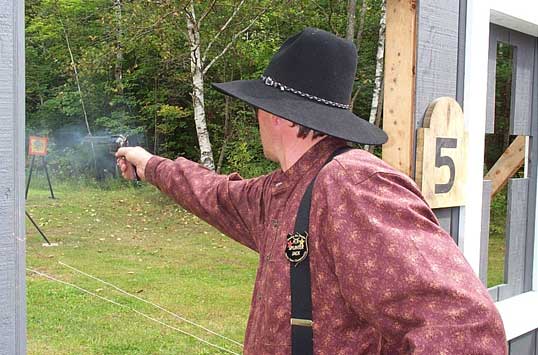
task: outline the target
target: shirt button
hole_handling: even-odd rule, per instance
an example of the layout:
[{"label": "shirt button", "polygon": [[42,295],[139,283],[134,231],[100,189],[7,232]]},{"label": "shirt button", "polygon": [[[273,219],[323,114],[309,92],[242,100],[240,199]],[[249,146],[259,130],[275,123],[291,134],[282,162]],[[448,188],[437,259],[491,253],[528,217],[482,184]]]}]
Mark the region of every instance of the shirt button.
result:
[{"label": "shirt button", "polygon": [[278,220],[274,219],[271,221],[273,227],[276,228],[277,228],[279,224]]}]

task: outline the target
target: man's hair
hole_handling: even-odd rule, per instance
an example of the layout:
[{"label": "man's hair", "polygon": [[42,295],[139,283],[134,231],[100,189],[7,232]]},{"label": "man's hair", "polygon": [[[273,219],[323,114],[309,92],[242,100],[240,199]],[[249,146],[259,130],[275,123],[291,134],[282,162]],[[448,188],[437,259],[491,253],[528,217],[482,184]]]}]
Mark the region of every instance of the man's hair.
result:
[{"label": "man's hair", "polygon": [[292,127],[297,126],[299,127],[299,132],[298,130],[297,137],[299,138],[303,138],[303,139],[307,137],[312,130],[313,133],[313,138],[322,137],[320,136],[325,136],[326,134],[320,132],[313,129],[308,128],[298,124],[292,122]]},{"label": "man's hair", "polygon": [[[313,134],[313,138],[321,137],[327,135],[325,134],[320,132],[303,126],[302,125],[291,122],[292,126],[291,127],[299,126],[299,130],[297,134],[297,137],[303,139],[307,137],[312,130]],[[259,108],[253,107],[252,108],[256,117],[257,117]]]}]

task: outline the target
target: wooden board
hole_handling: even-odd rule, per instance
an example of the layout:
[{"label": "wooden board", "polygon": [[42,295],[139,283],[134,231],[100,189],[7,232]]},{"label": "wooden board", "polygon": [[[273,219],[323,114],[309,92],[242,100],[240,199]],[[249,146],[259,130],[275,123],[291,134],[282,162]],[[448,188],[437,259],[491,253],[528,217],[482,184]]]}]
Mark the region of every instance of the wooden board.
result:
[{"label": "wooden board", "polygon": [[527,204],[529,181],[528,177],[521,179],[509,179],[507,202],[506,239],[505,274],[505,279],[508,287],[499,288],[499,300],[501,300],[520,294],[524,291],[524,282],[525,252],[527,237],[526,233],[527,229],[527,219],[528,215],[527,210],[528,202]]},{"label": "wooden board", "polygon": [[455,98],[457,92],[458,64],[460,16],[459,0],[420,0],[418,4],[417,20],[418,26],[417,34],[416,75],[415,102],[415,125],[417,129],[423,126],[426,111],[431,102],[440,97],[448,97]]},{"label": "wooden board", "polygon": [[491,193],[492,185],[491,181],[487,180],[484,180],[483,183],[482,208],[481,228],[480,243],[480,255],[479,278],[487,288],[487,279],[489,246],[490,222]]},{"label": "wooden board", "polygon": [[438,99],[431,103],[427,110],[424,122],[424,128],[418,129],[417,143],[416,181],[431,208],[441,208],[465,205],[467,138],[464,126],[463,113],[458,103],[452,98],[445,97]]},{"label": "wooden board", "polygon": [[506,29],[490,23],[489,49],[488,54],[488,72],[487,95],[486,118],[485,134],[494,134],[495,108],[496,73],[497,55],[497,46],[498,42],[502,42],[509,43],[509,31]]},{"label": "wooden board", "polygon": [[[430,103],[438,97],[455,97],[462,105],[465,61],[463,55],[465,51],[465,26],[466,6],[467,0],[419,0],[417,4],[417,25],[415,97],[415,106],[414,110],[415,130],[422,127],[425,114]],[[459,229],[459,208],[449,208],[450,213],[436,209],[434,213],[445,216],[444,223],[451,226],[447,230],[456,241],[460,242]],[[415,152],[416,145],[412,151]],[[414,171],[412,176],[416,176]]]},{"label": "wooden board", "polygon": [[491,198],[504,187],[508,181],[519,169],[525,163],[525,136],[518,136],[506,150],[488,172],[484,178],[486,180],[491,180],[492,183]]},{"label": "wooden board", "polygon": [[384,84],[383,127],[389,138],[387,143],[383,146],[382,155],[384,160],[395,168],[411,176],[413,169],[413,153],[415,129],[414,120],[415,55],[416,39],[416,0],[387,0],[385,64]]},{"label": "wooden board", "polygon": [[532,108],[532,88],[533,82],[532,78],[535,59],[534,54],[536,41],[533,37],[492,24],[490,26],[490,32],[488,80],[488,97],[487,112],[486,133],[493,133],[494,126],[495,104],[495,94],[497,51],[497,46],[498,42],[503,42],[514,47],[514,53],[512,63],[513,66],[510,117],[510,134],[515,135],[530,135]]},{"label": "wooden board", "polygon": [[522,335],[514,339],[509,342],[509,355],[536,355],[537,341],[537,332],[536,330]]},{"label": "wooden board", "polygon": [[0,354],[21,355],[26,353],[25,282],[25,252],[24,207],[24,89],[25,84],[24,69],[24,1],[8,0],[0,0]]},{"label": "wooden board", "polygon": [[533,75],[535,59],[534,58],[534,50],[536,38],[518,32],[510,31],[510,44],[516,47],[514,61],[515,71],[512,83],[515,87],[512,91],[514,96],[512,98],[510,130],[510,135],[530,135],[531,124],[533,85]]}]

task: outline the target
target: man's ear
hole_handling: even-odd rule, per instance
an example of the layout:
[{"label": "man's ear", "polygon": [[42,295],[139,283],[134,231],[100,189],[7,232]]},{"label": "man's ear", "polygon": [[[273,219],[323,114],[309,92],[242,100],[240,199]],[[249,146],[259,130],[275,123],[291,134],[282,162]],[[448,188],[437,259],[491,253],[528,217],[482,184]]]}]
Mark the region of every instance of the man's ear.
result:
[{"label": "man's ear", "polygon": [[275,126],[281,126],[284,122],[284,120],[278,116],[271,113],[269,119],[272,125]]}]

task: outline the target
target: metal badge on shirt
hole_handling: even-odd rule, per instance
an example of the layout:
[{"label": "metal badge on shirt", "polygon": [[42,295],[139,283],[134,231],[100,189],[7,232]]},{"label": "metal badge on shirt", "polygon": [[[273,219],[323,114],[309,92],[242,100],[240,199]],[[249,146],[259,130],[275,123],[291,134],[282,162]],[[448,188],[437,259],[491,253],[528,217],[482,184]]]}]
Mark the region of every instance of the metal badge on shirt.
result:
[{"label": "metal badge on shirt", "polygon": [[298,263],[302,261],[307,257],[308,253],[308,245],[307,241],[308,233],[304,231],[304,234],[296,233],[288,234],[287,239],[287,243],[285,253],[288,260],[293,263]]}]

